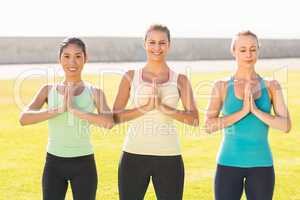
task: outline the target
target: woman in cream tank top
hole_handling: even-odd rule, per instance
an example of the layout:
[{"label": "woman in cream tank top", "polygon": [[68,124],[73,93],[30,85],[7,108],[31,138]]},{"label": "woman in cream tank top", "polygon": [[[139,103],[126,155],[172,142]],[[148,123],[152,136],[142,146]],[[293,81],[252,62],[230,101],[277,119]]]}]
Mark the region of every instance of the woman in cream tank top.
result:
[{"label": "woman in cream tank top", "polygon": [[[143,200],[150,180],[152,180],[156,195],[158,200],[182,200],[184,181],[184,167],[179,144],[178,134],[173,123],[174,119],[181,122],[192,125],[197,126],[199,122],[197,109],[194,100],[191,86],[186,76],[177,74],[169,68],[166,62],[166,56],[170,47],[170,34],[167,27],[160,25],[152,25],[146,32],[144,44],[147,56],[147,63],[142,69],[128,71],[123,77],[120,84],[118,93],[114,105],[114,115],[115,123],[119,123],[130,121],[129,126],[123,148],[123,153],[120,160],[118,173],[119,193],[120,200]],[[185,110],[179,110],[176,108],[180,99]]]},{"label": "woman in cream tank top", "polygon": [[[125,141],[123,149],[125,151],[131,153],[147,155],[180,155],[180,148],[177,131],[172,118],[155,109],[142,115],[142,116],[131,121]],[[145,105],[152,94],[152,84],[144,81],[142,77],[142,68],[134,71],[133,79],[131,84],[130,99],[131,107]],[[178,75],[173,71],[169,69],[169,80],[158,86],[158,94],[164,104],[176,109],[179,99],[179,94],[177,86],[177,79]]]}]

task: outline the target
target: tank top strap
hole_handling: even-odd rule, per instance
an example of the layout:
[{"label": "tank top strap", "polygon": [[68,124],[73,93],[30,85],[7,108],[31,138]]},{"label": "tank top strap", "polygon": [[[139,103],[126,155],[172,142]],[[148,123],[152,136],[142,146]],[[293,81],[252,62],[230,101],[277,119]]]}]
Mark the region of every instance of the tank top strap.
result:
[{"label": "tank top strap", "polygon": [[96,90],[96,88],[93,84],[85,82],[84,83],[85,87],[89,90],[88,91],[92,93],[95,88]]},{"label": "tank top strap", "polygon": [[169,78],[171,82],[176,83],[177,83],[179,74],[174,71],[170,69],[169,77],[170,76]]},{"label": "tank top strap", "polygon": [[233,94],[234,96],[234,78],[232,75],[229,79],[227,85],[228,83],[227,88],[227,94],[230,93],[228,94]]},{"label": "tank top strap", "polygon": [[96,87],[92,84],[87,82],[84,82],[84,84],[85,88],[93,100],[94,102],[94,95],[93,91],[95,88]]},{"label": "tank top strap", "polygon": [[261,93],[262,97],[269,98],[269,95],[267,87],[266,82],[262,77],[260,77]]},{"label": "tank top strap", "polygon": [[232,76],[230,76],[228,83],[231,85],[235,84],[234,83],[234,77]]},{"label": "tank top strap", "polygon": [[141,72],[142,72],[141,68],[137,68],[139,69],[134,70],[134,73],[132,78],[131,85],[134,87],[136,87],[141,84],[141,74],[142,76]]},{"label": "tank top strap", "polygon": [[58,84],[54,84],[50,86],[52,87],[51,88],[48,92],[48,99],[49,97],[48,102],[50,98],[52,100],[54,99],[52,98],[57,98],[59,95],[58,88]]},{"label": "tank top strap", "polygon": [[260,85],[262,91],[266,89],[267,88],[266,85],[265,80],[261,77],[259,75],[260,83],[261,87]]}]

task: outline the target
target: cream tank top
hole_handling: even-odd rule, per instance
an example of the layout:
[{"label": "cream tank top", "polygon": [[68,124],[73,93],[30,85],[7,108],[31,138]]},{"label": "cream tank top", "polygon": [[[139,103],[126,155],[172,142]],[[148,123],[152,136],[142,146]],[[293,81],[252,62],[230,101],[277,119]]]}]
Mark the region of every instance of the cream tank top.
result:
[{"label": "cream tank top", "polygon": [[[143,155],[152,155],[163,156],[180,155],[181,153],[179,139],[175,124],[173,123],[173,119],[157,110],[153,110],[146,113],[140,117],[130,121],[123,148],[125,152]],[[129,107],[132,108],[143,106],[147,103],[149,98],[152,93],[152,84],[142,80],[142,69],[134,70],[134,75],[131,84]],[[172,108],[176,108],[179,100],[179,93],[177,83],[178,74],[170,69],[169,72],[169,79],[168,81],[158,85],[158,92],[161,99],[162,103]]]}]

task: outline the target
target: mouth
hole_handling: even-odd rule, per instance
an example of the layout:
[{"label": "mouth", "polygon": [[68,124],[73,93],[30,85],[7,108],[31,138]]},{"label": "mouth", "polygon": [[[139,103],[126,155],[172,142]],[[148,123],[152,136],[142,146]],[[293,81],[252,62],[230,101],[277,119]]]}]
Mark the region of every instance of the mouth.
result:
[{"label": "mouth", "polygon": [[162,52],[152,52],[153,55],[158,56],[162,54]]},{"label": "mouth", "polygon": [[67,70],[71,72],[75,72],[79,69],[76,67],[68,67]]}]

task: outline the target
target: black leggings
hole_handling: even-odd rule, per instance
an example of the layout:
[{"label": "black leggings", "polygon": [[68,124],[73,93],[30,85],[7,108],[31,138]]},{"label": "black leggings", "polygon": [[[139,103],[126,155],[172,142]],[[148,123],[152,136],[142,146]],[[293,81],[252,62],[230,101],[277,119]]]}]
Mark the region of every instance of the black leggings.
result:
[{"label": "black leggings", "polygon": [[51,154],[47,153],[43,176],[42,180],[43,196],[43,200],[64,200],[66,193],[68,185],[68,181],[70,181],[72,189],[73,199],[76,200],[95,200],[96,196],[97,182],[97,174],[95,162],[93,153],[90,155],[71,158],[67,158],[55,156]]},{"label": "black leggings", "polygon": [[181,156],[154,156],[133,154],[125,152],[124,151],[119,164],[118,180],[119,190],[119,194],[120,200],[143,200],[148,186],[150,181],[151,176],[156,195],[158,200],[182,200],[183,191],[184,183],[184,166],[183,161]]},{"label": "black leggings", "polygon": [[243,188],[245,187],[245,192],[248,200],[272,200],[273,193],[274,189],[275,180],[274,167],[261,167],[245,168],[233,167],[218,165],[215,178],[215,200],[240,200],[243,192]]}]

